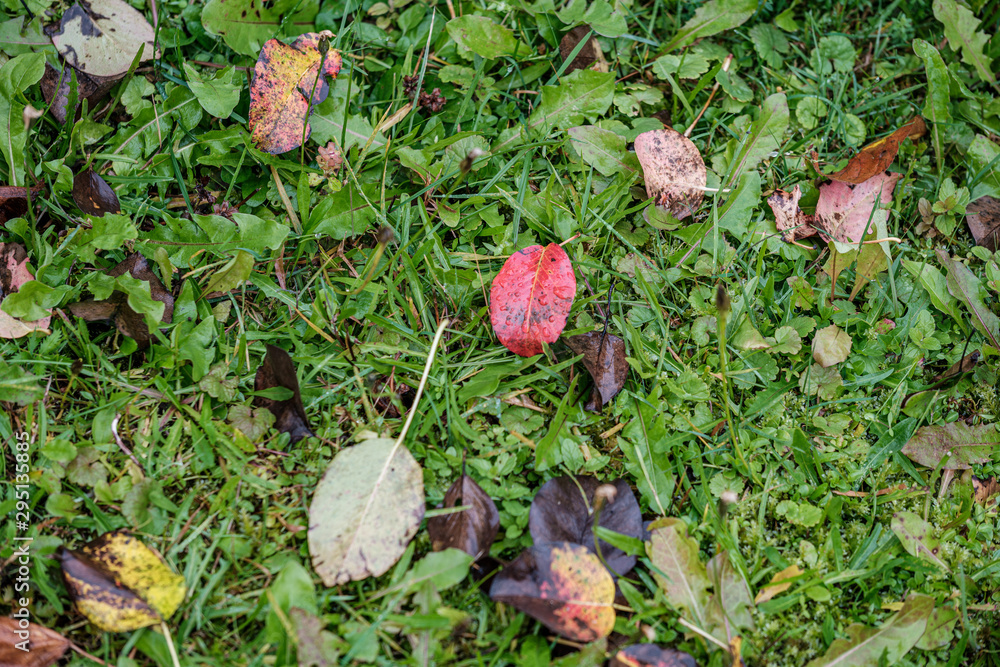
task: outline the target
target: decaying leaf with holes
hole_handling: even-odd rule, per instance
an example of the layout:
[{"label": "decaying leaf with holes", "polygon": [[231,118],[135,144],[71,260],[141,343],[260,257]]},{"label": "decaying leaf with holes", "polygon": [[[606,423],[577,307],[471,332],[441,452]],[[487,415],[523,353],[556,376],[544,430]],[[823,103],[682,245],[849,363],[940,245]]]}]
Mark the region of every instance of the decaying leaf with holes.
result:
[{"label": "decaying leaf with holes", "polygon": [[280,154],[300,146],[312,131],[306,120],[310,109],[323,102],[329,94],[329,84],[326,77],[336,78],[342,67],[342,56],[335,50],[329,50],[324,56],[319,49],[322,39],[326,45],[333,34],[327,30],[317,33],[308,33],[301,35],[289,45],[275,39],[268,40],[263,46],[254,69],[254,77],[250,92],[249,127],[252,139],[256,147],[268,153]]},{"label": "decaying leaf with holes", "polygon": [[117,531],[105,534],[76,550],[62,549],[59,555],[66,587],[80,612],[101,630],[109,632],[126,632],[157,624],[169,618],[183,602],[186,592],[184,577],[174,572],[160,554],[128,533]]},{"label": "decaying leaf with holes", "polygon": [[793,189],[789,192],[778,190],[768,197],[767,201],[775,215],[776,227],[782,234],[785,241],[792,242],[815,235],[819,232],[812,226],[814,222],[814,216],[806,215],[800,208],[798,203],[802,195],[800,185],[795,185]]},{"label": "decaying leaf with holes", "polygon": [[693,214],[703,199],[707,178],[706,166],[698,148],[685,136],[668,127],[639,134],[635,141],[636,155],[642,167],[648,196],[653,199],[656,206],[666,208],[676,219],[681,220]]},{"label": "decaying leaf with holes", "polygon": [[563,248],[557,244],[552,243],[545,247],[534,245],[518,251],[509,257],[491,285],[490,302],[490,319],[500,342],[515,354],[526,357],[540,354],[543,350],[542,343],[551,343],[558,339],[565,326],[576,292],[576,280],[571,261]]}]

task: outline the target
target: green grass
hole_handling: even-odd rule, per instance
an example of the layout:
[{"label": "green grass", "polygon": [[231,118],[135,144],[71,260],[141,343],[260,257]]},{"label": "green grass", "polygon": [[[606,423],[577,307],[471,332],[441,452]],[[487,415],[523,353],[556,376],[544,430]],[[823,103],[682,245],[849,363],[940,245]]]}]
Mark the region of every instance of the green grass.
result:
[{"label": "green grass", "polygon": [[[915,428],[952,422],[995,423],[1000,415],[996,355],[959,301],[955,318],[941,310],[903,260],[941,267],[934,251],[943,247],[981,279],[986,307],[999,314],[1000,256],[975,248],[963,218],[931,239],[916,233],[921,197],[934,204],[946,178],[978,195],[1000,192],[995,163],[982,166],[969,150],[977,134],[996,144],[1000,123],[997,95],[947,44],[929,2],[762,4],[747,22],[672,54],[707,58],[694,77],[658,77],[653,63],[694,10],[685,3],[620,3],[627,28],[616,38],[597,36],[613,76],[613,100],[548,126],[533,120],[565,73],[557,42],[569,28],[546,3],[454,3],[456,13],[489,16],[531,49],[529,54],[488,60],[458,48],[446,29],[448,4],[416,1],[373,16],[371,1],[278,3],[307,13],[280,30],[331,29],[346,64],[327,101],[316,106],[306,151],[268,157],[246,146],[249,83],[238,69],[239,102],[229,118],[212,118],[187,88],[183,62],[252,67],[257,54],[237,53],[201,25],[201,3],[159,2],[161,59],[146,62],[72,126],[43,115],[30,129],[23,158],[29,181],[46,185],[30,214],[3,224],[0,241],[24,245],[35,278],[56,291],[50,334],[0,341],[0,437],[12,444],[20,431],[31,436],[32,619],[66,635],[83,650],[117,667],[173,664],[159,630],[103,634],[87,622],[67,599],[55,554],[112,529],[129,529],[157,548],[187,583],[188,598],[168,622],[183,665],[296,665],[294,606],[318,616],[339,663],[468,665],[599,664],[618,646],[647,641],[688,651],[703,665],[731,665],[730,656],[685,630],[644,557],[628,580],[611,645],[580,654],[530,618],[488,599],[488,586],[470,576],[447,590],[393,588],[431,547],[423,527],[395,568],[382,576],[327,589],[311,571],[307,535],[312,490],[336,453],[368,436],[399,436],[441,319],[450,319],[405,444],[423,467],[428,509],[437,505],[464,465],[498,505],[502,528],[490,555],[504,563],[532,543],[526,527],[532,495],[547,479],[567,473],[629,480],[647,517],[681,517],[707,559],[723,549],[755,594],[790,564],[806,573],[789,590],[753,608],[754,629],[741,632],[746,665],[802,665],[819,656],[854,623],[879,627],[912,592],[960,614],[941,648],[906,652],[902,665],[1000,665],[1000,541],[996,508],[973,503],[961,470],[943,495],[940,473],[916,465],[898,451]],[[900,173],[886,229],[895,238],[888,267],[849,301],[857,270],[850,264],[831,289],[825,243],[803,249],[781,241],[765,197],[801,183],[805,210],[816,205],[813,150],[826,171],[922,112],[928,80],[910,44],[915,37],[937,45],[950,72],[950,115],[937,156],[930,135],[903,143],[892,169]],[[645,222],[641,170],[606,176],[572,146],[565,129],[598,124],[628,145],[658,117],[683,133],[709,99],[720,63],[728,52],[751,97],[742,102],[720,88],[690,135],[709,165],[709,188],[722,187],[765,99],[781,89],[792,113],[775,151],[756,166],[762,188],[738,224],[720,228],[727,196],[708,193],[696,216],[673,230],[658,229]],[[583,411],[591,380],[561,342],[529,361],[514,356],[498,343],[489,321],[488,290],[506,255],[531,244],[562,243],[566,243],[580,287],[565,334],[607,329],[626,342],[631,372],[624,391],[599,415]],[[134,250],[144,254],[178,300],[174,318],[144,351],[113,327],[74,319],[67,306],[109,286],[100,276]],[[288,349],[296,365],[306,412],[318,437],[293,445],[273,428],[254,441],[232,426],[231,408],[249,405],[266,342]],[[253,273],[234,289],[210,296],[204,288],[237,250],[213,224],[190,219],[213,210],[204,193],[290,232],[280,245],[253,249]],[[73,203],[71,178],[90,161],[122,201],[124,236],[84,246],[91,224]],[[933,526],[948,573],[906,552],[890,526],[894,512],[916,512]],[[967,342],[984,360],[919,413],[907,414],[901,402],[961,358]],[[817,385],[810,346],[814,332],[833,323],[853,338],[851,355]],[[402,77],[412,75],[448,100],[441,113],[418,109],[368,142],[379,122],[408,103]],[[800,352],[777,353],[741,347],[747,326],[767,338],[790,326],[802,336]],[[330,140],[345,146],[346,169],[327,180],[316,166],[317,148]],[[725,360],[720,354],[714,298],[717,283],[732,296]],[[15,512],[14,451],[6,447],[0,508]],[[788,41],[770,60],[755,45],[768,24]],[[270,170],[274,164],[303,231],[295,232]],[[37,84],[3,99],[46,108]],[[6,521],[0,560],[11,568],[15,523]],[[972,471],[980,479],[1000,473],[1000,449]],[[854,51],[838,60],[820,57],[836,35]],[[378,228],[384,224],[395,236],[375,267]],[[490,151],[464,176],[459,163],[473,147]],[[814,524],[795,523],[792,505],[822,513]],[[17,596],[6,578],[0,588],[0,609],[12,608]],[[972,0],[988,34],[997,10]],[[720,518],[718,500],[728,490],[740,498]],[[810,98],[824,99],[825,115],[809,119]],[[24,13],[13,0],[0,8],[7,21]],[[4,139],[22,123],[17,115],[0,127]],[[10,164],[0,159],[0,181],[12,183]],[[0,63],[22,52],[0,44]],[[75,653],[66,665],[95,664]],[[995,36],[985,53],[1000,57]],[[206,78],[220,69],[198,64]]]}]

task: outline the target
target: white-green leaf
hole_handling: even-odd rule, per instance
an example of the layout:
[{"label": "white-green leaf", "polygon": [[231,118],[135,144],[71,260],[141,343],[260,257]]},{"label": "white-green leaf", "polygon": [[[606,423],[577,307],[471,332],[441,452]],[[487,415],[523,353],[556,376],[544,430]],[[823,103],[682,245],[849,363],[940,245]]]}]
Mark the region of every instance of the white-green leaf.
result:
[{"label": "white-green leaf", "polygon": [[754,14],[758,7],[758,0],[710,0],[698,8],[695,14],[678,32],[671,40],[664,50],[669,52],[691,43],[697,39],[713,35],[736,27],[742,24]]},{"label": "white-green leaf", "polygon": [[570,137],[570,145],[585,163],[592,166],[603,175],[610,176],[622,172],[633,175],[636,171],[637,163],[635,156],[626,150],[626,140],[615,132],[591,125],[571,128],[567,131]]}]

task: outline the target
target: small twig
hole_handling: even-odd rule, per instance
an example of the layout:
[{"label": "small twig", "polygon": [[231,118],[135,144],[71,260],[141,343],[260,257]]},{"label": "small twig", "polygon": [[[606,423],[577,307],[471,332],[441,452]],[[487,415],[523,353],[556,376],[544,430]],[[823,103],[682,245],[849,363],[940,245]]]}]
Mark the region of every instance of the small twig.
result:
[{"label": "small twig", "polygon": [[[684,133],[684,136],[689,138],[695,126],[710,105],[720,85],[717,81],[711,91],[708,99],[705,104],[697,115],[694,120]],[[730,66],[733,59],[733,55],[729,54],[724,61],[722,67],[722,71],[728,72]]]},{"label": "small twig", "polygon": [[124,443],[118,432],[118,424],[121,416],[116,414],[111,425],[111,429],[116,442],[119,447],[132,461],[144,474],[145,472],[143,467],[130,449]]},{"label": "small twig", "polygon": [[179,657],[174,646],[169,628],[165,622],[161,622],[161,629],[165,638],[174,667],[180,667]]},{"label": "small twig", "polygon": [[112,667],[112,665],[93,655],[89,653],[74,643],[70,641],[69,647],[74,651],[86,658],[106,667]]},{"label": "small twig", "polygon": [[301,225],[289,198],[285,190],[275,165],[270,165],[270,169],[280,197],[288,215],[292,226],[297,234],[301,234],[302,230]]}]

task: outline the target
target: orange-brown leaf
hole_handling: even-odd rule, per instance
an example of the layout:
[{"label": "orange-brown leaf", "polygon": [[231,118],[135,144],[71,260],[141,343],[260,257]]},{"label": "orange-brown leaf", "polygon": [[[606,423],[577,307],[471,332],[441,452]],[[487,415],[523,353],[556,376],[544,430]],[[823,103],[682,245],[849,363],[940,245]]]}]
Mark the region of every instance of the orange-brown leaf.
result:
[{"label": "orange-brown leaf", "polygon": [[890,135],[882,138],[864,147],[859,153],[852,157],[845,168],[829,176],[832,180],[854,184],[859,184],[886,170],[892,163],[898,152],[900,144],[905,138],[917,138],[926,133],[926,126],[922,118],[917,116],[908,123],[898,129]]},{"label": "orange-brown leaf", "polygon": [[[325,77],[336,78],[342,66],[342,58],[338,52],[331,49],[323,60],[318,48],[320,39],[333,37],[329,30],[318,33],[305,33],[289,45],[272,38],[264,44],[254,69],[249,116],[249,127],[254,144],[261,150],[274,154],[284,153],[301,145],[304,137],[308,137],[312,130],[307,123],[307,115],[310,111],[309,97],[312,96],[312,108],[325,100],[329,92],[329,85]],[[321,61],[324,69],[319,71]]]},{"label": "orange-brown leaf", "polygon": [[9,667],[48,667],[55,664],[69,648],[70,642],[60,634],[43,626],[20,619],[8,617],[0,617],[0,666]]}]

